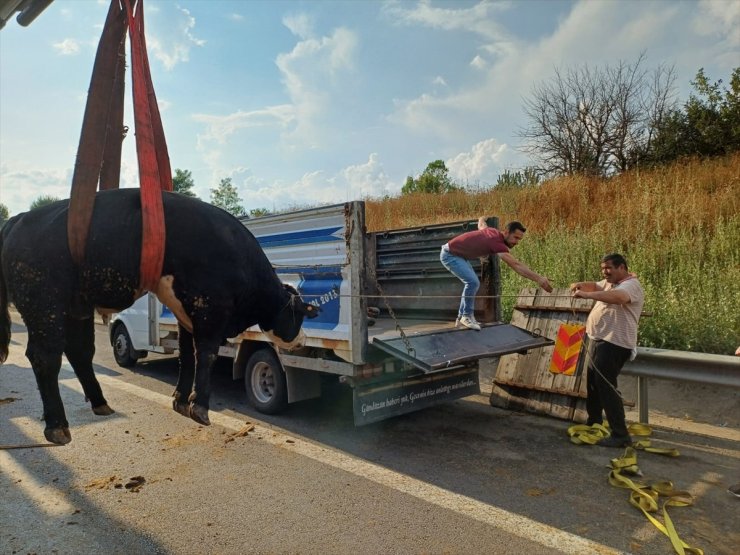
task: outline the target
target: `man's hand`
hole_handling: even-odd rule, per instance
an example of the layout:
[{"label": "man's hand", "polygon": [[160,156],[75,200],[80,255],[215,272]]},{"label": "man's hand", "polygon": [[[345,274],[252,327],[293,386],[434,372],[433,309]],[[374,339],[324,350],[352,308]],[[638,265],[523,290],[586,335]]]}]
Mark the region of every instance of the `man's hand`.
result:
[{"label": "man's hand", "polygon": [[488,227],[485,217],[483,217],[483,216],[479,218],[478,223],[478,230],[480,230],[484,229]]},{"label": "man's hand", "polygon": [[[577,292],[593,292],[601,290],[595,282],[575,282],[570,285],[570,291],[575,294]],[[579,298],[588,298],[590,297],[582,296]]]},{"label": "man's hand", "polygon": [[539,280],[537,282],[540,286],[544,290],[549,293],[552,292],[553,288],[548,279],[547,277],[541,276]]}]

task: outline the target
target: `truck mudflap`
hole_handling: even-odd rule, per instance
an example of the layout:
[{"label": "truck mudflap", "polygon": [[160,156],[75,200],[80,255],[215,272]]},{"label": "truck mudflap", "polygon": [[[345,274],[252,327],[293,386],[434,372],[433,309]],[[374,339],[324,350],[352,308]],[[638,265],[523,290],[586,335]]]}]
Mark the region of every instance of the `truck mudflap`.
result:
[{"label": "truck mudflap", "polygon": [[354,424],[358,426],[377,422],[395,416],[419,410],[439,403],[480,393],[479,377],[477,368],[460,368],[453,370],[420,375],[392,382],[358,385],[353,388]]},{"label": "truck mudflap", "polygon": [[410,364],[426,373],[433,372],[483,358],[490,358],[516,352],[526,352],[527,350],[554,344],[552,340],[529,331],[509,324],[500,324],[484,325],[480,331],[465,329],[444,329],[410,335],[385,339],[377,337],[373,338],[372,345],[399,359]]}]

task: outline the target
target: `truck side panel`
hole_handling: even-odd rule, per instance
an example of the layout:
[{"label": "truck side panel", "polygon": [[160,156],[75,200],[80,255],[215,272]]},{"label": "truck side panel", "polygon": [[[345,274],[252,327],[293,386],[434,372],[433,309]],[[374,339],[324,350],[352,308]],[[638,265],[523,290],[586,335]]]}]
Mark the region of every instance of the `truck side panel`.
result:
[{"label": "truck side panel", "polygon": [[[306,301],[322,309],[318,317],[304,322],[303,329],[307,337],[307,346],[328,349],[347,362],[360,365],[363,361],[364,346],[367,342],[367,327],[364,321],[363,301],[359,295],[361,288],[361,269],[363,264],[362,239],[364,224],[364,205],[361,201],[251,219],[241,220],[257,239],[283,282],[293,285]],[[260,340],[264,337],[256,325],[244,336],[248,339]]]}]

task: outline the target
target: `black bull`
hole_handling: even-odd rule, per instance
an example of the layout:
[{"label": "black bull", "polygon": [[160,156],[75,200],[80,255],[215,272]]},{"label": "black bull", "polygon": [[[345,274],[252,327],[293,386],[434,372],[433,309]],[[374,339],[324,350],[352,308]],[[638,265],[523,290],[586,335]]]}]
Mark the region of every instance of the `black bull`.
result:
[{"label": "black bull", "polygon": [[[96,415],[112,414],[93,371],[94,339],[93,308],[121,310],[133,304],[138,294],[142,228],[139,190],[123,189],[97,193],[83,264],[73,264],[67,241],[67,200],[60,201],[11,218],[3,228],[0,242],[0,363],[7,359],[10,336],[9,300],[13,302],[29,330],[26,354],[34,370],[43,405],[46,439],[59,445],[72,441],[58,385],[62,353],[68,358]],[[304,316],[315,317],[317,308],[302,302],[295,290],[282,284],[256,239],[235,217],[212,205],[174,193],[163,193],[166,240],[162,279],[156,293],[176,314],[179,324],[179,376],[172,404],[176,411],[208,425],[211,369],[224,338],[235,336],[256,323],[277,342],[293,343],[302,337],[301,327]]]}]

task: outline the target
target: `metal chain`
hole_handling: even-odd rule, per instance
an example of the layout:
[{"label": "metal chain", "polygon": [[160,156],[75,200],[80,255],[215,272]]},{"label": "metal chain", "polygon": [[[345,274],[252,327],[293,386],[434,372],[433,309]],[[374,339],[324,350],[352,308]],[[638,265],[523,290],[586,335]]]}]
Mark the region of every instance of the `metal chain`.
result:
[{"label": "metal chain", "polygon": [[372,279],[389,314],[395,323],[395,328],[399,333],[403,341],[409,355],[415,358],[416,353],[398,320],[392,308],[389,303],[376,275],[375,268],[371,266],[369,270],[371,279]]}]

